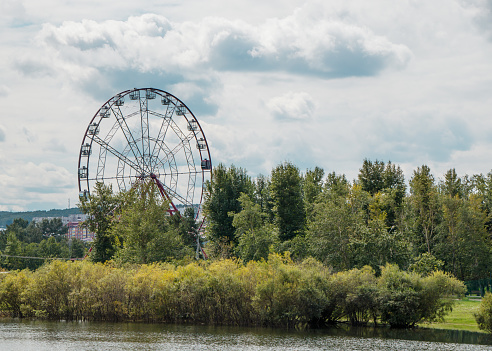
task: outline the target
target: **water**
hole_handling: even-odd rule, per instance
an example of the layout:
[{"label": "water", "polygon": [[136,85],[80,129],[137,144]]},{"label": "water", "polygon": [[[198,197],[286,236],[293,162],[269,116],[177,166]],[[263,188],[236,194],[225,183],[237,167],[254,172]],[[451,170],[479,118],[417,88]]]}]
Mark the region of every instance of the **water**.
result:
[{"label": "water", "polygon": [[327,330],[305,331],[294,331],[254,328],[188,326],[153,324],[119,323],[59,322],[6,320],[0,320],[0,350],[18,351],[97,350],[216,350],[221,351],[232,350],[236,351],[241,350],[338,350],[342,351],[359,350],[369,351],[392,350],[431,350],[435,351],[448,350],[464,350],[469,351],[492,350],[492,337],[485,334],[451,331],[372,329],[336,328]]}]

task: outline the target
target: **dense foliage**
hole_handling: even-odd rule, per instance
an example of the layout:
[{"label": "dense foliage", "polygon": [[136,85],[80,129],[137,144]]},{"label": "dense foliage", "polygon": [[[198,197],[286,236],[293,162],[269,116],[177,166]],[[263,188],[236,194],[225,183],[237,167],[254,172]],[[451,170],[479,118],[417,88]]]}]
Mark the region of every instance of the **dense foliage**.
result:
[{"label": "dense foliage", "polygon": [[[425,164],[413,172],[408,189],[401,168],[389,162],[364,160],[357,179],[350,182],[344,174],[328,173],[318,167],[303,174],[295,165],[285,162],[272,169],[271,175],[250,179],[245,169],[220,165],[214,169],[212,182],[206,184],[204,211],[207,219],[204,238],[198,235],[200,224],[195,219],[194,208],[187,208],[182,216],[168,215],[169,203],[161,197],[154,183],[146,181],[135,184],[131,191],[115,195],[109,185],[97,184],[89,199],[81,198],[80,209],[90,217],[86,224],[97,235],[88,262],[54,262],[34,261],[17,256],[67,257],[76,250],[85,250],[75,240],[68,244],[57,231],[56,223],[33,224],[18,218],[0,236],[3,267],[12,271],[0,277],[0,309],[11,315],[55,319],[158,321],[237,325],[301,327],[325,325],[345,321],[351,324],[384,323],[396,327],[411,327],[420,322],[438,320],[452,307],[451,297],[465,292],[464,284],[456,279],[482,281],[490,276],[492,261],[492,174],[458,177],[454,169],[448,171],[442,179],[436,180]],[[211,260],[191,263],[196,255],[202,239]]]},{"label": "dense foliage", "polygon": [[274,167],[270,176],[260,176],[254,180],[246,176],[245,170],[221,165],[214,171],[213,181],[209,184],[205,207],[208,222],[207,235],[211,242],[208,247],[213,257],[238,257],[246,261],[266,258],[269,252],[281,253],[289,251],[294,259],[299,261],[311,256],[337,272],[370,265],[379,275],[380,268],[388,263],[395,264],[404,269],[423,269],[424,262],[438,262],[440,268],[462,280],[481,281],[490,277],[492,270],[492,174],[459,177],[453,168],[437,180],[426,165],[416,168],[407,185],[401,167],[388,162],[364,160],[357,179],[350,181],[342,174],[330,173],[326,175],[319,166],[302,174],[296,166],[286,162]]},{"label": "dense foliage", "polygon": [[1,252],[0,265],[6,269],[25,269],[23,268],[35,269],[41,266],[47,259],[56,258],[80,258],[84,256],[88,248],[88,245],[79,240],[74,240],[68,241],[65,235],[67,231],[67,229],[59,218],[51,219],[44,219],[40,222],[29,222],[21,218],[17,218],[9,225],[5,231],[0,232],[0,254]]},{"label": "dense foliage", "polygon": [[245,265],[237,260],[223,260],[195,262],[179,266],[167,264],[135,265],[119,265],[84,262],[54,262],[45,265],[33,272],[28,270],[13,271],[0,277],[0,310],[13,316],[71,320],[173,322],[237,325],[295,327],[319,326],[346,321],[356,326],[373,320],[397,327],[406,327],[425,320],[431,321],[440,318],[450,306],[450,296],[464,293],[464,285],[446,273],[436,272],[426,277],[413,273],[407,273],[390,264],[382,268],[382,274],[378,277],[370,267],[335,273],[325,266],[311,258],[296,264],[286,255],[271,254],[267,261],[251,261]]}]

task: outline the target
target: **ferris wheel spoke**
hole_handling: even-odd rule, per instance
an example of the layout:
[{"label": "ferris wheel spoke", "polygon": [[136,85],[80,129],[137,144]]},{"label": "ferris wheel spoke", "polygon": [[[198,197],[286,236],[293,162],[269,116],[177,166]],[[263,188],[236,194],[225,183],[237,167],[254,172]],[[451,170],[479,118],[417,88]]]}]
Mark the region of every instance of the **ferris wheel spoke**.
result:
[{"label": "ferris wheel spoke", "polygon": [[142,155],[142,161],[144,169],[150,169],[150,147],[149,132],[148,109],[148,101],[145,97],[144,99],[140,99],[140,111],[141,133]]},{"label": "ferris wheel spoke", "polygon": [[115,149],[110,145],[101,139],[96,135],[93,136],[93,141],[99,144],[100,146],[108,151],[120,160],[120,161],[125,163],[131,167],[137,172],[142,173],[142,168],[124,155]]},{"label": "ferris wheel spoke", "polygon": [[[190,133],[189,135],[184,138],[180,138],[181,142],[177,144],[174,148],[170,150],[169,154],[166,154],[166,158],[162,159],[165,163],[166,162],[168,161],[170,156],[168,155],[174,155],[176,154],[183,149],[185,149],[185,153],[188,157],[188,153],[191,153],[190,146],[190,141],[194,138],[194,134]],[[156,158],[159,154],[159,151],[156,156]]]},{"label": "ferris wheel spoke", "polygon": [[[176,163],[174,155],[167,145],[166,144],[162,139],[157,139],[151,138],[151,139],[154,143],[154,145],[158,152],[154,152],[152,156],[153,160],[155,160],[153,164],[153,170],[160,162],[160,164],[164,164],[168,162],[171,164],[175,164]],[[162,150],[166,157],[164,162],[158,157]]]},{"label": "ferris wheel spoke", "polygon": [[194,175],[201,174],[201,171],[200,171],[194,170],[196,171],[192,171],[184,172],[186,171],[176,172],[159,172],[159,175],[163,176],[167,176],[178,175],[176,176],[183,175]]},{"label": "ferris wheel spoke", "polygon": [[[139,163],[139,160],[143,157],[132,134],[125,118],[119,106],[113,110],[116,117],[118,124],[124,135],[128,145],[137,163]],[[141,165],[138,166],[142,169]]]},{"label": "ferris wheel spoke", "polygon": [[105,181],[123,179],[128,179],[130,180],[135,179],[135,180],[140,178],[136,175],[132,175],[130,176],[117,176],[107,177],[107,176],[96,178],[88,178],[88,181]]},{"label": "ferris wheel spoke", "polygon": [[[162,120],[157,138],[158,139],[153,139],[154,143],[154,147],[151,154],[151,160],[156,158],[160,151],[157,149],[157,145],[161,146],[158,141],[164,141],[169,127],[172,116],[174,112],[175,105],[168,105],[166,109],[165,115],[158,113],[154,111],[149,111],[149,113],[153,115],[161,118]],[[155,167],[154,163],[151,167]]]},{"label": "ferris wheel spoke", "polygon": [[[173,130],[175,134],[181,141],[172,151],[171,149],[171,154],[175,154],[184,148],[186,142],[189,146],[189,141],[195,137],[195,132],[191,131],[187,134],[185,134],[172,118],[172,116],[175,110],[175,105],[173,105],[173,108],[166,110],[166,116],[159,113],[153,111],[150,113],[163,119],[163,120],[158,138],[158,140],[164,141],[169,127]],[[152,159],[157,159],[161,149],[156,149],[154,146],[154,150],[152,154]],[[162,127],[167,120],[165,131],[161,136]],[[185,149],[185,153],[192,152]],[[178,146],[182,143],[181,147]]]}]

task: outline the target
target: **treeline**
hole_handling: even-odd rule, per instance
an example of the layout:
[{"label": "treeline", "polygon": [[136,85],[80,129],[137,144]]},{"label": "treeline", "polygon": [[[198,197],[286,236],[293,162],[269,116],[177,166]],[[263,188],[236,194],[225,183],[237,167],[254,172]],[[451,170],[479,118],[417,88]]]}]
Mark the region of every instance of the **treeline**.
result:
[{"label": "treeline", "polygon": [[0,231],[0,266],[5,269],[12,270],[28,268],[34,270],[38,268],[45,263],[46,259],[53,258],[83,258],[90,245],[76,239],[68,241],[66,236],[67,228],[62,222],[60,218],[48,219],[44,219],[39,222],[29,222],[21,218],[17,218],[4,231]]},{"label": "treeline", "polygon": [[294,259],[299,261],[311,256],[337,272],[370,265],[376,272],[387,263],[396,264],[404,270],[419,268],[421,272],[442,269],[462,280],[474,280],[490,278],[492,263],[491,245],[492,223],[492,173],[459,177],[453,168],[437,180],[426,165],[414,169],[407,186],[401,167],[388,162],[364,160],[356,180],[349,181],[344,174],[326,173],[318,167],[303,173],[292,163],[286,162],[275,167],[269,176],[260,176],[252,180],[245,169],[220,165],[213,170],[213,182],[208,184],[208,193],[205,200],[205,212],[208,224],[206,230],[210,255],[218,257],[238,257],[246,261],[266,259],[269,253],[289,251]]},{"label": "treeline", "polygon": [[52,209],[47,211],[43,210],[33,211],[15,212],[7,211],[0,211],[0,228],[12,224],[14,220],[20,218],[29,222],[35,217],[63,217],[75,214],[80,214],[81,212],[79,208],[71,208],[69,209]]},{"label": "treeline", "polygon": [[244,262],[229,259],[197,262],[176,266],[170,264],[128,265],[57,261],[44,265],[36,271],[24,270],[3,274],[0,278],[0,311],[13,317],[32,317],[60,320],[119,321],[134,321],[252,326],[276,326],[292,328],[318,327],[339,322],[361,325],[371,322],[388,324],[394,327],[412,327],[418,322],[439,320],[452,304],[451,296],[464,293],[464,284],[444,272],[434,272],[425,276],[400,270],[397,266],[388,264],[382,267],[378,276],[370,266],[334,273],[326,266],[311,258],[295,264],[287,255],[270,254],[268,260]]}]

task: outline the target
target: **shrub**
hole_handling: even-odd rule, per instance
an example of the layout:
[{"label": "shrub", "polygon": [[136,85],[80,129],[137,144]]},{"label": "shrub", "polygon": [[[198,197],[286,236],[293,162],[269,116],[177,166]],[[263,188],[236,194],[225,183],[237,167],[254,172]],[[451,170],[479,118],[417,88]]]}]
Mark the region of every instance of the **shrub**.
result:
[{"label": "shrub", "polygon": [[479,328],[480,329],[490,333],[492,333],[492,293],[488,292],[483,297],[477,312],[474,315]]},{"label": "shrub", "polygon": [[[416,273],[403,272],[395,265],[384,266],[380,277],[376,278],[374,270],[369,266],[333,274],[329,269],[311,257],[300,263],[294,263],[287,252],[283,255],[270,254],[268,261],[251,261],[244,265],[242,261],[229,259],[204,262],[195,262],[176,267],[170,264],[128,264],[118,266],[113,263],[67,262],[53,261],[32,272],[27,270],[11,272],[0,281],[0,310],[16,317],[32,317],[52,319],[114,321],[182,322],[198,324],[279,326],[293,328],[317,327],[347,319],[352,325],[359,325],[378,318],[394,327],[411,327],[420,321],[440,319],[451,308],[453,295],[464,293],[464,284],[446,273],[438,271],[424,277]],[[481,311],[479,319],[485,321],[487,314]]]},{"label": "shrub", "polygon": [[23,317],[21,310],[22,301],[21,299],[21,295],[25,290],[31,278],[31,274],[29,270],[24,270],[20,271],[13,271],[3,277],[3,279],[0,284],[0,310],[10,312],[11,317]]},{"label": "shrub", "polygon": [[21,307],[22,313],[27,316],[44,317],[51,319],[72,319],[72,306],[69,301],[70,293],[79,269],[80,265],[69,262],[53,261],[52,263],[44,265],[32,274],[28,284],[21,295],[23,304]]},{"label": "shrub", "polygon": [[424,278],[417,273],[401,271],[397,266],[388,264],[382,268],[382,273],[378,280],[380,294],[379,292],[381,321],[389,324],[393,327],[412,327],[416,324],[422,321],[433,321],[437,319],[441,319],[447,311],[451,310],[452,304],[451,296],[456,295],[462,295],[465,291],[465,285],[449,274],[438,271]]}]

